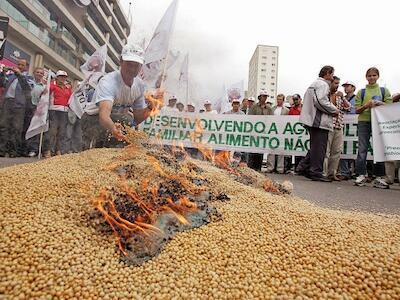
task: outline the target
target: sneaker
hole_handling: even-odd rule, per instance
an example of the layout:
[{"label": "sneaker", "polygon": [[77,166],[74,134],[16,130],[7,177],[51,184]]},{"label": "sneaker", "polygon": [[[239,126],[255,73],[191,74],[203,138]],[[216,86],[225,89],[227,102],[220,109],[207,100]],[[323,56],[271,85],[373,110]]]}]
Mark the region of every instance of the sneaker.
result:
[{"label": "sneaker", "polygon": [[374,180],[373,185],[375,188],[388,189],[389,189],[389,186],[387,182],[382,178],[379,177]]},{"label": "sneaker", "polygon": [[28,154],[28,157],[35,157],[37,155],[36,152],[32,151],[31,150]]},{"label": "sneaker", "polygon": [[354,184],[354,185],[359,186],[365,186],[367,181],[367,179],[365,175],[360,175],[355,179]]}]

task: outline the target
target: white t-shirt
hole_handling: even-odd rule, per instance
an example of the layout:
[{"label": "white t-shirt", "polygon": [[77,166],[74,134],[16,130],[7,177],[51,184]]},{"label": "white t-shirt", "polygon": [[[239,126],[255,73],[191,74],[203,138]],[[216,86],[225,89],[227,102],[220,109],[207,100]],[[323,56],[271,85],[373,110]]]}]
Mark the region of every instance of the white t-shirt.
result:
[{"label": "white t-shirt", "polygon": [[281,115],[282,109],[282,107],[276,107],[274,111],[274,115]]},{"label": "white t-shirt", "polygon": [[206,111],[203,113],[217,114],[219,113],[215,110],[210,110],[212,111]]},{"label": "white t-shirt", "polygon": [[139,77],[135,77],[132,86],[130,87],[125,84],[121,76],[120,69],[107,74],[100,80],[96,87],[94,98],[94,103],[98,104],[99,102],[104,101],[112,101],[114,106],[119,106],[125,108],[139,109],[143,109],[147,106],[144,99],[145,85],[143,81]]},{"label": "white t-shirt", "polygon": [[179,110],[175,107],[165,106],[161,108],[161,113],[177,112],[179,112]]}]

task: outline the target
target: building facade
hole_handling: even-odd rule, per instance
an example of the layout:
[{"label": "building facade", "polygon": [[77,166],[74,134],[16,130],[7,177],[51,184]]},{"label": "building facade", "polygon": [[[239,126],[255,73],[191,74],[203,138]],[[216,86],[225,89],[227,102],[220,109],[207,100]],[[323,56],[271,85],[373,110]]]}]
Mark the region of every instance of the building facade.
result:
[{"label": "building facade", "polygon": [[250,61],[249,66],[248,91],[248,96],[257,97],[261,90],[265,90],[270,96],[272,101],[275,102],[276,97],[277,93],[278,71],[278,67],[279,47],[277,46],[258,45]]},{"label": "building facade", "polygon": [[93,52],[102,45],[107,44],[107,50],[106,72],[117,70],[119,63],[119,57],[123,46],[126,42],[130,31],[130,25],[127,17],[123,11],[119,0],[0,0],[0,16],[10,17],[4,57],[0,62],[0,64],[12,66],[18,58],[27,59],[30,63],[30,73],[36,67],[44,67],[56,71],[60,69],[65,70],[69,75],[72,81],[81,80],[83,76],[79,68]]}]

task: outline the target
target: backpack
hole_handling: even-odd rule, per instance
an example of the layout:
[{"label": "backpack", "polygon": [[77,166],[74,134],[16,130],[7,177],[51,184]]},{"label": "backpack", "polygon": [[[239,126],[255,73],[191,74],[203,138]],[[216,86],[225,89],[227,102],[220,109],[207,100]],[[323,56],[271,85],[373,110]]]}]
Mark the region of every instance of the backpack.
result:
[{"label": "backpack", "polygon": [[[361,103],[365,102],[364,101],[366,90],[367,89],[361,89]],[[385,89],[384,87],[380,87],[380,89],[382,97],[382,101],[384,101],[385,95]]]}]

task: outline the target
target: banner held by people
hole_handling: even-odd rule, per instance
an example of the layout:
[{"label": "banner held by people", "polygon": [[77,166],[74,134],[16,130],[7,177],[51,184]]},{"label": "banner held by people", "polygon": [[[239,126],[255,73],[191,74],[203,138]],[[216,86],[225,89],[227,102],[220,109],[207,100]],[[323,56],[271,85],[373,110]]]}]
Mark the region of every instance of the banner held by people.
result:
[{"label": "banner held by people", "polygon": [[379,162],[400,160],[400,103],[384,105],[373,108],[371,113],[372,123],[372,134],[374,154],[374,162]]},{"label": "banner held by people", "polygon": [[50,87],[51,79],[56,76],[50,69],[47,73],[46,91],[48,92],[42,94],[38,103],[34,114],[30,123],[30,125],[26,133],[25,138],[28,139],[38,134],[48,131],[49,127],[48,116],[48,111],[50,99]]},{"label": "banner held by people", "polygon": [[[257,153],[267,153],[289,155],[305,155],[309,148],[309,136],[307,131],[299,121],[299,116],[262,116],[238,115],[194,114],[173,112],[175,113],[163,114],[147,119],[140,128],[152,138],[163,144],[170,145],[181,143],[186,147],[196,148],[200,144],[215,149],[233,151]],[[357,116],[347,115],[345,119],[344,134],[344,142],[342,158],[355,158],[357,154]]]}]

